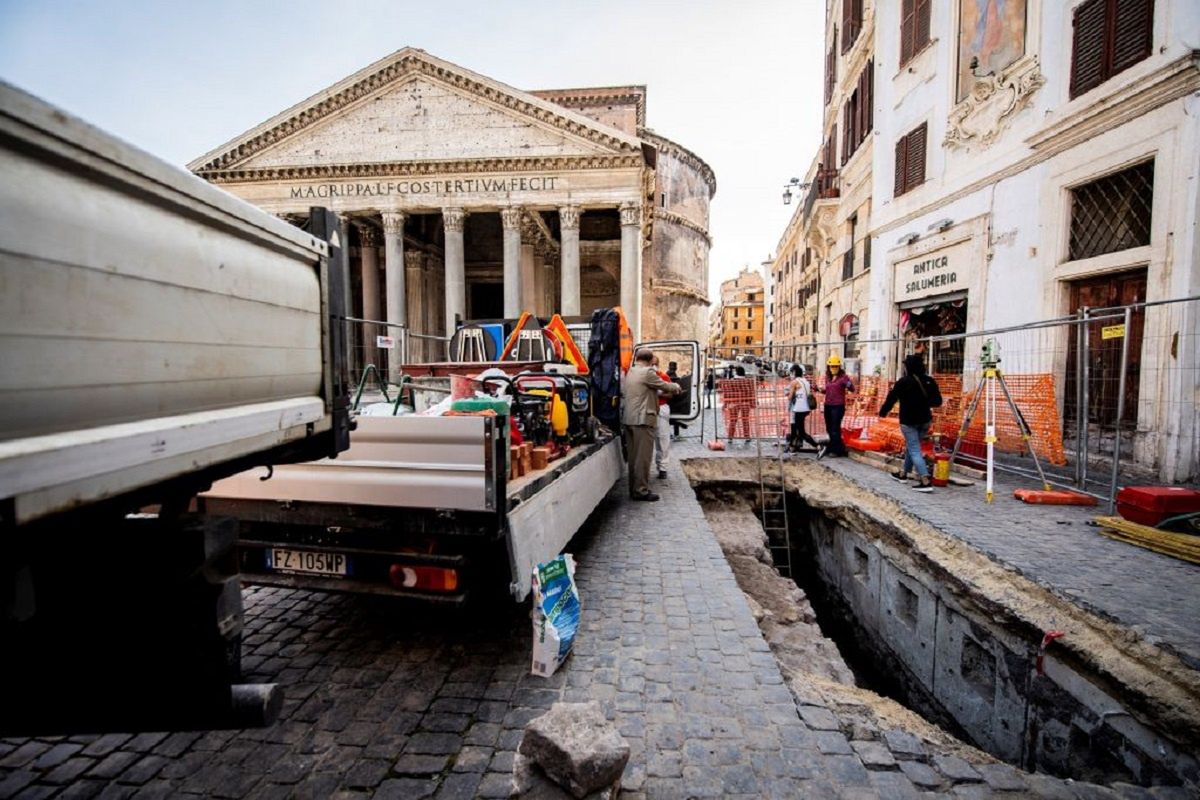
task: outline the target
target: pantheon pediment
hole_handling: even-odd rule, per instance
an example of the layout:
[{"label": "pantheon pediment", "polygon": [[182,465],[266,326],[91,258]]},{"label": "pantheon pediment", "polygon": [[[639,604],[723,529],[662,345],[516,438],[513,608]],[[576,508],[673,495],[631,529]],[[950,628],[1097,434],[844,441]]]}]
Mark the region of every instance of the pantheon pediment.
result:
[{"label": "pantheon pediment", "polygon": [[368,67],[189,164],[189,168],[201,174],[225,170],[249,171],[337,164],[364,164],[534,158],[587,157],[642,154],[639,139],[528,93],[523,92],[408,47]]}]

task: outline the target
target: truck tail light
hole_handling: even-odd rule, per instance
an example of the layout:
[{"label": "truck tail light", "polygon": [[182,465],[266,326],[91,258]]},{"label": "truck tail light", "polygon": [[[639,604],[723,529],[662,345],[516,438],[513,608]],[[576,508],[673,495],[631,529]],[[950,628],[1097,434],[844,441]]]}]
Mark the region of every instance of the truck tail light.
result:
[{"label": "truck tail light", "polygon": [[403,589],[439,592],[452,592],[458,589],[458,570],[451,568],[392,564],[389,569],[389,580],[396,589]]}]

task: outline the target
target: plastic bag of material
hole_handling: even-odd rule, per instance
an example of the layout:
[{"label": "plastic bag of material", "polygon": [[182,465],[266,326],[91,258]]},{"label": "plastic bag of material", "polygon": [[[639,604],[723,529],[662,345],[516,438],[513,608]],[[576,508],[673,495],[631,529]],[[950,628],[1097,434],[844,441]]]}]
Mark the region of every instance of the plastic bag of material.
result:
[{"label": "plastic bag of material", "polygon": [[563,554],[550,561],[534,567],[532,577],[533,607],[533,635],[532,674],[544,677],[550,677],[569,655],[580,621],[581,604],[574,578],[575,564],[570,554]]}]

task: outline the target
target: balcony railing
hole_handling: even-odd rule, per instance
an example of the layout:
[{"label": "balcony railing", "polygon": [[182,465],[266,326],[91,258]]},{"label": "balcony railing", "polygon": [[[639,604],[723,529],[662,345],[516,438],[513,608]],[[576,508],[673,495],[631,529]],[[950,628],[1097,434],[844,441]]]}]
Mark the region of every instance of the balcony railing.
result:
[{"label": "balcony railing", "polygon": [[838,170],[834,168],[827,169],[822,166],[817,169],[816,175],[810,186],[808,194],[805,200],[804,213],[805,217],[809,216],[817,200],[834,199],[840,197],[840,178]]}]

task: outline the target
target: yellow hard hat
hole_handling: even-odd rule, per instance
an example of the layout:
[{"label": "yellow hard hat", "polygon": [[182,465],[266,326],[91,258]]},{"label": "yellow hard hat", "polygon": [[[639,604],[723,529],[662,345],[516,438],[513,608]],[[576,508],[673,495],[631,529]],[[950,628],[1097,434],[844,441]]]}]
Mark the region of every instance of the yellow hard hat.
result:
[{"label": "yellow hard hat", "polygon": [[842,363],[841,357],[835,354],[830,356],[827,360],[827,366],[836,366],[840,367]]}]

